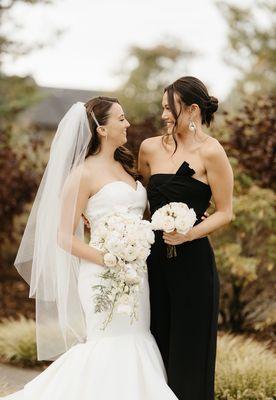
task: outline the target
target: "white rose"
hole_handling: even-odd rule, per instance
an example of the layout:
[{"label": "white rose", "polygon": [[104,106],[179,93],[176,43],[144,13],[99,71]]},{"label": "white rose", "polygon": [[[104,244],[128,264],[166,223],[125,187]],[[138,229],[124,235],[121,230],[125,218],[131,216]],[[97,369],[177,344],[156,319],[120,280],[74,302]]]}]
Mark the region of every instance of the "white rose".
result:
[{"label": "white rose", "polygon": [[189,210],[185,216],[186,217],[182,217],[176,218],[175,223],[177,231],[182,234],[186,234],[196,221],[196,215],[193,209],[189,209]]},{"label": "white rose", "polygon": [[117,255],[118,254],[119,254],[121,247],[121,243],[119,239],[115,237],[111,237],[106,243],[106,248],[109,252]]},{"label": "white rose", "polygon": [[140,278],[138,274],[134,268],[130,266],[130,267],[127,268],[125,276],[125,282],[128,284],[138,284],[140,282]]},{"label": "white rose", "polygon": [[164,231],[167,233],[173,232],[175,228],[175,221],[173,217],[169,216],[167,216],[162,222],[162,226]]},{"label": "white rose", "polygon": [[151,229],[147,229],[146,234],[146,239],[149,244],[153,244],[155,240],[155,236],[153,231]]},{"label": "white rose", "polygon": [[117,259],[116,256],[110,253],[106,253],[104,256],[104,264],[108,267],[115,267],[117,263]]},{"label": "white rose", "polygon": [[139,259],[146,260],[148,257],[150,253],[150,249],[146,247],[142,247],[142,246],[138,248],[138,257]]},{"label": "white rose", "polygon": [[177,216],[185,216],[189,210],[189,208],[186,203],[182,203],[178,202],[180,203],[171,203],[174,204],[173,207],[174,214]]},{"label": "white rose", "polygon": [[151,220],[152,228],[155,230],[160,230],[162,229],[162,225],[164,217],[159,214],[154,213],[152,217],[152,222]]},{"label": "white rose", "polygon": [[133,246],[128,245],[124,250],[124,257],[126,261],[130,262],[134,261],[137,257],[137,248]]}]

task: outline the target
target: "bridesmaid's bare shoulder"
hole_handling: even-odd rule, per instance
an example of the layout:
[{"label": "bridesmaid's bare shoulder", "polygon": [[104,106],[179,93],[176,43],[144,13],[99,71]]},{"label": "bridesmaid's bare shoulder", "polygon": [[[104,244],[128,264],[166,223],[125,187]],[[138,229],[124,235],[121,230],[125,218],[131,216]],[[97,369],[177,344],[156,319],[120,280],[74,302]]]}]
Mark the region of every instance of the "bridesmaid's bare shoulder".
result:
[{"label": "bridesmaid's bare shoulder", "polygon": [[162,135],[157,135],[159,136],[154,136],[146,139],[141,142],[140,148],[140,152],[144,153],[145,154],[150,154],[158,149],[162,143]]},{"label": "bridesmaid's bare shoulder", "polygon": [[203,144],[200,148],[201,154],[202,155],[204,159],[211,159],[219,157],[223,154],[225,155],[225,151],[223,147],[219,141],[217,139],[210,136],[208,136],[206,140],[205,140]]}]

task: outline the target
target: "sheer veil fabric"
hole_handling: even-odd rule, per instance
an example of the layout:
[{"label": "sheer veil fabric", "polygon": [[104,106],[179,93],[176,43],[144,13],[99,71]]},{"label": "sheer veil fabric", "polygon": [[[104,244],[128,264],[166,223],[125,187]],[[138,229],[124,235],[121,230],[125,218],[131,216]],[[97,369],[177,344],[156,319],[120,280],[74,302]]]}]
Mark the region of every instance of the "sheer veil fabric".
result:
[{"label": "sheer veil fabric", "polygon": [[84,103],[78,102],[71,107],[59,124],[50,149],[50,157],[36,196],[24,233],[15,262],[15,266],[20,274],[30,286],[29,296],[36,299],[36,329],[38,360],[54,360],[75,344],[86,341],[85,320],[78,293],[77,284],[80,264],[80,260],[71,254],[73,234],[83,240],[84,231],[82,222],[74,221],[76,206],[82,174],[83,166],[91,136]]}]

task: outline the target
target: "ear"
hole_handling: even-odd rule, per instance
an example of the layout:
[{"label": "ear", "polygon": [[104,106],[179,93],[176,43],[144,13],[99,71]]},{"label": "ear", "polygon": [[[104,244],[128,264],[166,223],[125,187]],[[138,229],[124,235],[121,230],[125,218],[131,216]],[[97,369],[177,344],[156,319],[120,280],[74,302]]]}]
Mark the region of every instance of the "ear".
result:
[{"label": "ear", "polygon": [[104,126],[98,126],[96,130],[97,130],[97,133],[103,138],[104,136],[105,138],[107,134],[106,129]]},{"label": "ear", "polygon": [[194,103],[190,105],[190,111],[192,115],[196,115],[200,110],[199,106],[196,104]]}]

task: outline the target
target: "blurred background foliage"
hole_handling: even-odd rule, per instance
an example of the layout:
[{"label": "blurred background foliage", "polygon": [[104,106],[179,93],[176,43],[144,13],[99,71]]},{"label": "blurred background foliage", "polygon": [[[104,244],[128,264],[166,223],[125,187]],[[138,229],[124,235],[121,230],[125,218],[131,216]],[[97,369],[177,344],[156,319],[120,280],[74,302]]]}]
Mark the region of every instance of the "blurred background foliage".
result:
[{"label": "blurred background foliage", "polygon": [[[221,330],[254,335],[258,340],[269,339],[271,345],[275,337],[276,317],[275,284],[276,235],[275,206],[275,146],[276,142],[275,103],[276,40],[275,29],[275,3],[268,0],[256,1],[250,9],[243,6],[234,5],[229,1],[220,1],[216,3],[228,26],[228,44],[226,61],[239,71],[239,77],[227,99],[220,106],[216,121],[209,133],[218,139],[226,150],[232,164],[235,176],[234,203],[234,219],[230,225],[213,234],[211,238],[216,253],[221,282],[220,323]],[[41,92],[32,77],[6,76],[2,70],[1,58],[6,52],[17,56],[23,44],[13,42],[1,32],[0,41],[0,212],[1,222],[0,238],[1,300],[1,317],[17,316],[21,313],[30,318],[34,318],[34,305],[32,300],[27,300],[28,288],[11,267],[30,205],[40,179],[45,157],[37,157],[47,151],[42,135],[36,135],[35,127],[22,121],[21,117],[27,109],[41,100]],[[160,104],[164,87],[179,70],[179,76],[191,73],[188,62],[198,55],[175,39],[151,48],[131,47],[126,57],[125,69],[121,72],[125,78],[115,93],[121,101],[132,124],[129,130],[128,145],[136,155],[142,139],[162,133],[160,118]],[[6,1],[6,7],[0,6],[1,20],[16,1]],[[240,397],[236,394],[229,396],[225,392],[218,398],[225,399],[244,398],[253,399],[270,397]],[[268,23],[264,26],[258,22],[261,14]]]}]

